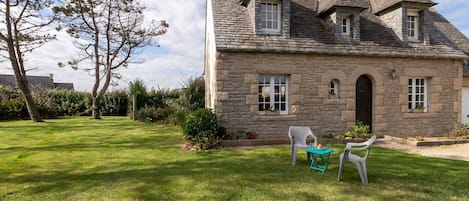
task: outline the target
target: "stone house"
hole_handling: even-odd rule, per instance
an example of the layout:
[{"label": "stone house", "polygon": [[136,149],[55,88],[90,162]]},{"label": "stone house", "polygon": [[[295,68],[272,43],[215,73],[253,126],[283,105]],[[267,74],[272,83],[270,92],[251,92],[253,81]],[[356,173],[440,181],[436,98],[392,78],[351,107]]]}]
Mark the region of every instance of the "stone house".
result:
[{"label": "stone house", "polygon": [[[463,67],[468,66],[469,40],[434,9],[435,2],[428,0],[229,0],[207,0],[206,45],[205,75],[206,81],[206,105],[215,111],[221,124],[230,133],[241,131],[255,131],[260,138],[286,137],[289,125],[307,125],[319,136],[329,133],[339,134],[353,128],[357,121],[370,125],[372,132],[379,135],[408,136],[422,135],[437,136],[460,126],[462,113]],[[463,83],[469,87],[469,79]]]}]

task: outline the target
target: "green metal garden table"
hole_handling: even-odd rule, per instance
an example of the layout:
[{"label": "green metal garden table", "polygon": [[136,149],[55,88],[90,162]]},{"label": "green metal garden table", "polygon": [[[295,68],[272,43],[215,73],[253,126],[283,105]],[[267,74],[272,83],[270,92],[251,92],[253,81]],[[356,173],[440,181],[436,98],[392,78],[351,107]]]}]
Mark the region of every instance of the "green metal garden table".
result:
[{"label": "green metal garden table", "polygon": [[[312,148],[307,148],[309,149],[305,149],[306,153],[310,154],[313,156],[311,162],[310,167],[309,165],[309,170],[316,170],[321,172],[321,175],[324,175],[328,168],[328,163],[330,156],[331,153],[335,151],[334,150],[327,148],[320,149]],[[320,162],[322,162],[322,165],[320,165]],[[321,161],[317,160],[320,159],[321,159]]]}]

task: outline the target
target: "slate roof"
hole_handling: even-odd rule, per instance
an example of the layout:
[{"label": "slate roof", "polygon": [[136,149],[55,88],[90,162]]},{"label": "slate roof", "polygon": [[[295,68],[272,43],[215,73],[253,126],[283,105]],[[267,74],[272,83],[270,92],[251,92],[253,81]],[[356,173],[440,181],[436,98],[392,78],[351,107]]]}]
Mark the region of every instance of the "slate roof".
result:
[{"label": "slate roof", "polygon": [[[48,76],[27,76],[29,82],[33,89],[63,89],[73,90],[73,83],[54,83],[52,78]],[[12,75],[0,74],[0,85],[7,86],[15,88],[17,88],[17,83],[15,78],[14,75]]]},{"label": "slate roof", "polygon": [[72,83],[54,83],[54,88],[60,90],[74,90],[74,84]]},{"label": "slate roof", "polygon": [[431,5],[436,5],[433,1],[429,0],[370,0],[370,1],[372,8],[374,14],[378,13],[386,9],[402,2],[413,3],[417,3]]},{"label": "slate roof", "polygon": [[318,12],[319,14],[326,13],[335,7],[335,6],[340,7],[348,7],[363,8],[367,8],[368,4],[367,1],[369,0],[323,0],[319,2]]},{"label": "slate roof", "polygon": [[[431,44],[429,45],[411,43],[407,44],[401,42],[390,28],[386,27],[380,18],[372,13],[370,0],[365,1],[367,9],[360,14],[361,34],[360,44],[343,44],[336,42],[333,30],[326,30],[317,14],[317,0],[291,0],[290,37],[278,36],[266,36],[256,35],[253,23],[250,19],[247,8],[240,5],[238,0],[212,0],[216,47],[218,51],[272,52],[299,53],[311,53],[341,55],[354,55],[396,57],[443,58],[452,58],[457,59],[468,58],[469,48],[469,40],[451,24],[434,10],[430,9],[431,28],[429,26]],[[415,0],[419,1],[429,1],[427,0]]]}]

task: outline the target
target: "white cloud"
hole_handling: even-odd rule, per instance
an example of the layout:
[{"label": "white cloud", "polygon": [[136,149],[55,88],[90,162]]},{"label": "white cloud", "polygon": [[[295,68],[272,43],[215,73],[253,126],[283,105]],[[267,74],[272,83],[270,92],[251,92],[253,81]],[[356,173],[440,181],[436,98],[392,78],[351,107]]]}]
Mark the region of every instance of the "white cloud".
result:
[{"label": "white cloud", "polygon": [[[119,81],[119,86],[116,88],[126,88],[128,82],[138,78],[143,78],[149,89],[150,87],[172,88],[177,88],[181,86],[181,81],[190,76],[198,76],[203,73],[205,17],[205,0],[141,0],[149,8],[145,13],[145,19],[149,21],[150,19],[159,20],[164,19],[171,25],[166,34],[156,38],[162,48],[149,48],[141,55],[137,57],[143,57],[146,62],[139,64],[130,64],[128,68],[122,69],[119,72],[123,75],[123,79]],[[32,53],[27,55],[27,60],[26,65],[30,68],[37,68],[37,70],[30,71],[28,75],[36,75],[47,76],[53,72],[55,82],[73,82],[76,89],[90,91],[93,84],[93,78],[87,72],[81,71],[75,71],[69,67],[59,68],[57,63],[67,61],[74,57],[78,53],[72,44],[72,40],[64,32],[58,34],[58,40],[49,43]],[[11,74],[13,73],[8,62],[0,63],[0,73],[5,74]]]},{"label": "white cloud", "polygon": [[467,30],[469,30],[469,21],[467,20],[469,17],[469,12],[467,11],[469,8],[469,1],[465,0],[437,0],[438,5],[434,7],[437,9],[438,13],[439,12],[449,21],[460,30],[467,36],[469,36],[469,34]]},{"label": "white cloud", "polygon": [[[170,28],[166,34],[157,38],[160,48],[150,48],[138,57],[143,57],[146,62],[142,64],[131,64],[128,68],[120,70],[123,75],[123,79],[119,81],[119,88],[123,88],[127,87],[127,83],[137,78],[143,78],[148,87],[176,88],[181,86],[181,81],[190,76],[197,76],[203,74],[204,54],[205,6],[205,0],[142,0],[148,9],[145,13],[145,19],[149,21],[150,19],[159,20],[164,19],[170,24]],[[58,40],[51,42],[27,56],[27,65],[31,68],[36,66],[39,70],[32,71],[28,74],[35,75],[42,75],[46,76],[50,73],[54,73],[54,77],[57,82],[73,82],[78,90],[90,90],[93,83],[93,78],[83,71],[75,71],[69,68],[58,68],[57,62],[68,60],[77,54],[76,50],[73,46],[71,41],[65,33],[58,33]],[[469,7],[469,1],[465,0],[437,0],[438,4],[435,8],[452,23],[465,34],[469,37],[469,12],[466,11]],[[0,63],[0,73],[12,73],[8,62]]]}]

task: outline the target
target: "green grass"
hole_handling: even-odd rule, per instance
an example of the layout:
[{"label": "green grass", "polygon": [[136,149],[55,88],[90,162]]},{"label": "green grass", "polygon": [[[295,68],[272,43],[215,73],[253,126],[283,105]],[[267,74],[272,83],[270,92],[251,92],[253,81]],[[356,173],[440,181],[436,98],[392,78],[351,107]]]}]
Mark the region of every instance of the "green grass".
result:
[{"label": "green grass", "polygon": [[316,172],[308,172],[304,155],[300,154],[296,167],[290,166],[290,151],[288,146],[262,147],[239,149],[227,149],[201,153],[180,151],[181,135],[180,129],[166,126],[138,123],[119,117],[106,117],[102,120],[92,120],[84,118],[49,120],[45,123],[33,123],[26,121],[0,122],[0,200],[151,200],[393,200],[469,200],[469,163],[458,161],[429,158],[385,149],[374,148],[368,161],[369,185],[362,185],[353,163],[347,163],[341,182],[337,181],[338,157],[344,146],[337,145],[331,159],[329,171],[323,176]]}]

